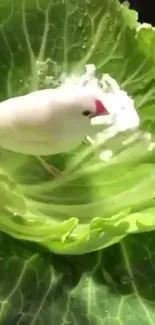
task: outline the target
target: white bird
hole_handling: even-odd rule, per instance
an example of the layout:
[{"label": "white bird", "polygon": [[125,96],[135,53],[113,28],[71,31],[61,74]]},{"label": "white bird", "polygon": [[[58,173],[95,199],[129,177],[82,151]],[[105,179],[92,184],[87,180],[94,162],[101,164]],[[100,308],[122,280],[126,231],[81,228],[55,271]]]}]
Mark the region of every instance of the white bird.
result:
[{"label": "white bird", "polygon": [[88,87],[74,85],[73,87],[69,85],[70,86],[64,86],[54,89],[39,90],[26,95],[8,99],[0,103],[0,147],[16,152],[26,154],[37,156],[43,156],[67,152],[78,147],[85,138],[92,127],[91,124],[91,117],[101,115],[107,115],[108,111],[107,110],[97,96],[96,90]]}]

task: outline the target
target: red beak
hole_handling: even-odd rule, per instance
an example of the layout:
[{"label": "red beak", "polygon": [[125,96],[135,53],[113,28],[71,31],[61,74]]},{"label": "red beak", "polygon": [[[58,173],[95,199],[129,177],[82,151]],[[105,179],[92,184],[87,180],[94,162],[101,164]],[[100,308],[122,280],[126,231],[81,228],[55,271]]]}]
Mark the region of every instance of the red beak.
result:
[{"label": "red beak", "polygon": [[94,116],[93,117],[99,116],[102,115],[109,115],[109,113],[103,104],[100,100],[95,100],[96,113],[92,115]]}]

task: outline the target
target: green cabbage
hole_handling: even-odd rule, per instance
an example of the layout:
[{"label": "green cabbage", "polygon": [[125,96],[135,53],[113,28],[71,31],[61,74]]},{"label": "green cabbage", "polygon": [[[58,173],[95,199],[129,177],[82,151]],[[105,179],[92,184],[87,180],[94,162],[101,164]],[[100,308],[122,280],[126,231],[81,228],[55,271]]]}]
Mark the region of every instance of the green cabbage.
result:
[{"label": "green cabbage", "polygon": [[[0,39],[2,50],[0,55],[1,80],[3,80],[1,91],[1,100],[11,96],[16,96],[32,90],[49,86],[55,87],[65,80],[66,76],[80,75],[87,64],[94,64],[100,79],[104,73],[110,75],[128,95],[132,97],[141,120],[140,128],[136,137],[131,141],[130,135],[125,132],[109,138],[105,144],[108,150],[113,148],[114,155],[110,160],[105,162],[89,143],[84,143],[76,150],[67,154],[49,156],[42,162],[35,157],[17,154],[1,149],[0,166],[0,191],[1,195],[0,212],[0,229],[13,237],[39,243],[54,252],[64,254],[81,254],[109,246],[119,241],[128,234],[147,231],[155,229],[155,214],[154,191],[155,186],[154,151],[154,100],[155,96],[154,77],[154,41],[155,35],[153,27],[149,25],[141,25],[137,23],[135,12],[130,11],[126,6],[121,7],[117,0],[109,0],[102,4],[100,0],[94,1],[24,1],[2,2]],[[54,179],[50,172],[50,164],[60,171],[60,177]],[[129,141],[127,146],[123,147],[123,141]]]},{"label": "green cabbage", "polygon": [[41,325],[62,325],[66,324],[71,325],[97,325],[101,324],[106,325],[128,325],[132,324],[143,325],[153,325],[155,321],[155,291],[154,287],[155,267],[155,256],[154,252],[155,242],[155,231],[143,234],[131,235],[122,240],[120,244],[116,244],[105,249],[89,254],[78,256],[59,256],[45,252],[37,246],[31,245],[12,238],[4,234],[0,233],[0,324],[29,325],[27,324]]},{"label": "green cabbage", "polygon": [[[139,129],[117,133],[113,138],[108,127],[103,138],[103,125],[96,125],[88,139],[90,143],[84,143],[78,149],[68,154],[49,157],[41,161],[34,157],[17,154],[0,149],[0,325],[105,325],[153,325],[155,321],[155,292],[154,288],[155,268],[155,198],[154,138],[155,120],[154,116],[155,94],[154,70],[155,36],[154,28],[150,25],[137,23],[137,13],[126,6],[121,6],[117,0],[4,0],[0,0],[0,100],[25,93],[35,89],[59,85],[68,76],[81,74],[87,64],[94,64],[97,69],[96,73],[99,79],[105,74],[116,80],[118,84],[134,101],[134,105],[139,114],[141,123]],[[59,179],[54,179],[50,172],[50,164],[61,172]],[[100,148],[101,137],[105,145]]]}]

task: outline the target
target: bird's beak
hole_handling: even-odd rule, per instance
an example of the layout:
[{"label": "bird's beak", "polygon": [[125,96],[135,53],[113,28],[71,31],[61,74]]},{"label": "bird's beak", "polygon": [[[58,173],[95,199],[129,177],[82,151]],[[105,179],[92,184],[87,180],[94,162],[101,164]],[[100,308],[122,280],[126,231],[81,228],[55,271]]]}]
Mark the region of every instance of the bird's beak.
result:
[{"label": "bird's beak", "polygon": [[108,111],[100,100],[95,100],[95,106],[96,110],[92,117],[102,116],[105,115],[103,116],[108,115],[109,115],[109,112]]}]

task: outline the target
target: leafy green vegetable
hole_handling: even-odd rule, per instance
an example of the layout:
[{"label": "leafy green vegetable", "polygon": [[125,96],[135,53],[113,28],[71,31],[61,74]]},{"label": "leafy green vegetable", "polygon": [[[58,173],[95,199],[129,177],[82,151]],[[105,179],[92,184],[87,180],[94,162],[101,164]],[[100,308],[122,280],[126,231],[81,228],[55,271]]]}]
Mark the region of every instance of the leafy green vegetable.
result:
[{"label": "leafy green vegetable", "polygon": [[[154,196],[155,181],[154,172],[154,150],[148,151],[148,144],[142,138],[129,144],[126,148],[122,150],[122,139],[115,137],[108,146],[117,147],[115,155],[108,163],[103,162],[92,150],[87,144],[82,144],[79,149],[68,154],[49,157],[41,164],[37,158],[13,153],[1,149],[0,170],[0,192],[3,199],[0,206],[1,213],[0,224],[1,230],[17,238],[37,242],[57,253],[70,254],[81,254],[114,244],[130,233],[154,230],[154,213],[155,209]],[[154,86],[154,28],[142,26],[140,30],[135,12],[130,11],[125,7],[121,7],[117,0],[99,1],[73,1],[69,0],[61,1],[10,1],[2,0],[0,14],[1,18],[0,41],[2,50],[0,54],[1,88],[0,95],[2,100],[8,97],[22,94],[35,89],[47,87],[49,82],[55,88],[66,75],[82,73],[86,64],[91,63],[95,64],[99,76],[106,72],[116,80],[120,85],[134,100],[142,121],[141,125],[143,129],[153,132],[155,87]],[[60,178],[54,179],[50,173],[50,165],[54,165],[61,173]]]},{"label": "leafy green vegetable", "polygon": [[[1,46],[0,57],[0,100],[25,93],[34,89],[58,85],[64,73],[82,73],[87,62],[95,64],[99,76],[106,72],[119,82],[120,86],[132,96],[141,118],[141,131],[132,135],[133,139],[123,148],[123,141],[130,139],[131,134],[124,133],[109,140],[106,144],[116,154],[107,162],[103,161],[97,151],[93,152],[87,144],[82,144],[79,149],[68,154],[49,157],[41,163],[37,158],[13,153],[5,150],[0,150],[0,325],[7,325],[78,325],[153,325],[155,321],[154,258],[155,236],[155,203],[154,150],[149,150],[154,140],[154,102],[155,96],[154,73],[154,44],[155,32],[152,26],[140,25],[137,21],[137,14],[126,7],[121,7],[117,0],[97,1],[87,0],[39,0],[0,0],[0,42]],[[60,178],[54,179],[50,172],[50,165],[54,165],[61,173]],[[82,252],[97,251],[82,256]],[[55,255],[49,251],[64,254],[63,256]],[[144,131],[152,132],[152,139]],[[66,256],[65,254],[76,254],[76,256]]]},{"label": "leafy green vegetable", "polygon": [[49,325],[53,324],[58,325],[66,324],[95,325],[102,324],[107,325],[128,325],[133,324],[152,325],[155,321],[155,310],[154,306],[155,298],[154,280],[155,274],[154,266],[155,262],[154,258],[155,232],[148,234],[140,234],[128,237],[120,243],[98,252],[76,257],[56,256],[27,245],[13,239],[1,233],[0,240],[0,309],[0,324],[18,324],[23,325],[31,324],[35,325],[44,324]]}]

